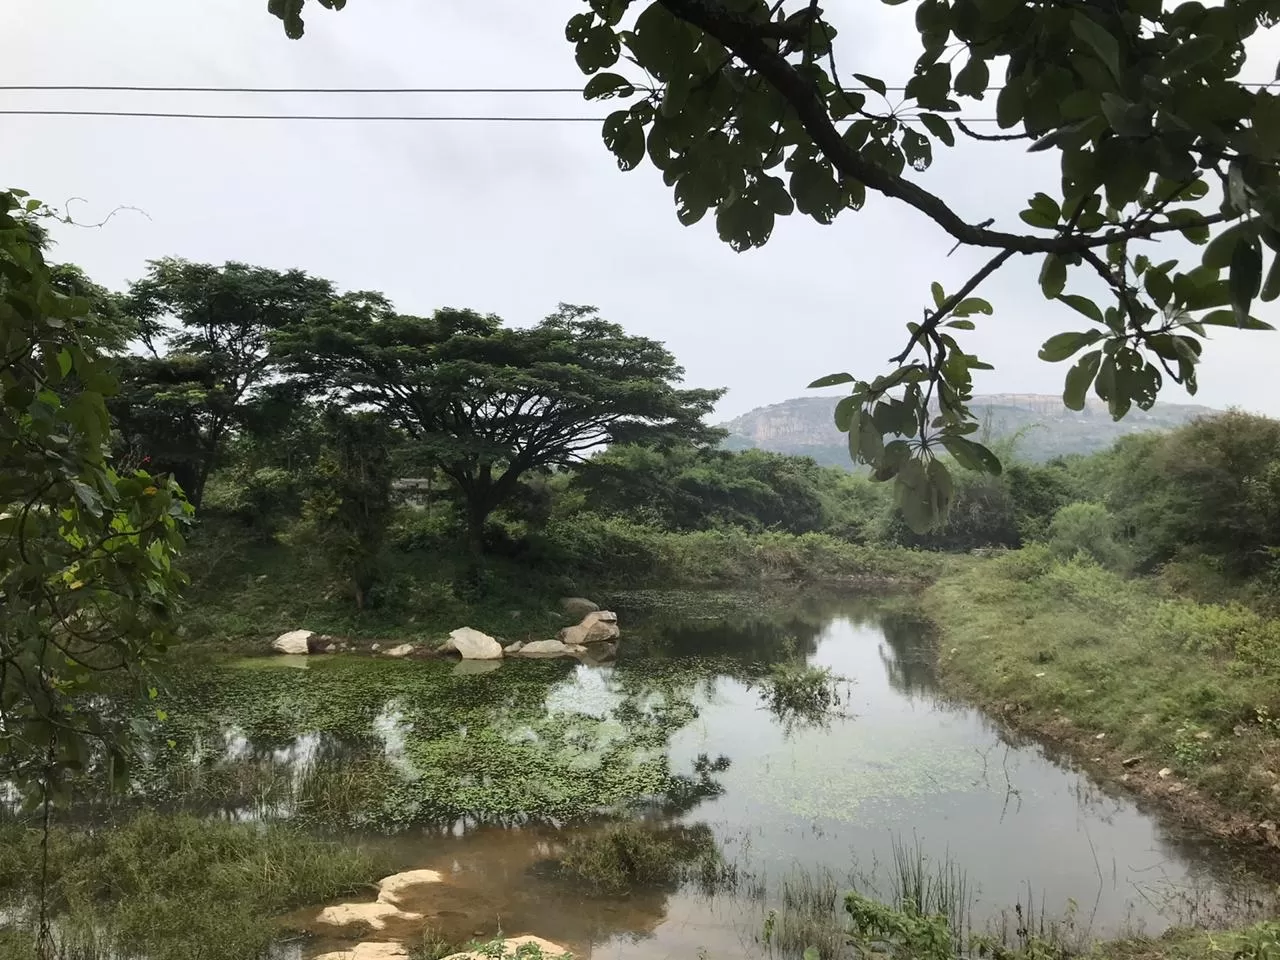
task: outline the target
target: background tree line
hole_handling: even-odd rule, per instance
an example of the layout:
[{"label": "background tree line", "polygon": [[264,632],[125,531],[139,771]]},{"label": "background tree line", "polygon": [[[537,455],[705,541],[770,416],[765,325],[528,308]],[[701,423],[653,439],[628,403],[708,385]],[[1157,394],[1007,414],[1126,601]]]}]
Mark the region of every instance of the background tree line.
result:
[{"label": "background tree line", "polygon": [[377,292],[347,292],[299,270],[278,271],[231,262],[220,267],[165,258],[121,294],[110,294],[72,268],[60,268],[110,321],[102,346],[115,357],[121,388],[108,402],[116,462],[172,477],[187,494],[205,528],[238,529],[254,543],[302,542],[326,559],[332,574],[359,609],[384,597],[397,552],[429,550],[453,558],[462,578],[475,582],[497,557],[565,573],[658,575],[653,535],[725,531],[823,537],[849,544],[960,551],[1048,542],[1064,556],[1083,552],[1113,569],[1145,572],[1192,556],[1228,577],[1247,578],[1270,572],[1276,526],[1280,423],[1237,413],[1205,419],[1173,433],[1129,438],[1107,453],[1034,465],[1018,461],[1016,438],[994,446],[1007,466],[1001,474],[958,472],[950,514],[923,532],[914,531],[883,484],[797,456],[719,449],[721,434],[703,423],[722,391],[685,389],[677,361],[660,343],[627,334],[588,307],[563,305],[537,325],[520,328],[468,310],[442,309],[425,318],[403,314]]}]

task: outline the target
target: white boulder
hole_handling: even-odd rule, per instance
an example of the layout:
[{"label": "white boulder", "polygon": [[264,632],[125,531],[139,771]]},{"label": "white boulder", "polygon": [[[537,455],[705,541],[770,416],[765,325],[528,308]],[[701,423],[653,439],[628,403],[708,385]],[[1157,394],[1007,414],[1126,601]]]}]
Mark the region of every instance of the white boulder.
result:
[{"label": "white boulder", "polygon": [[416,869],[388,876],[378,882],[379,894],[377,900],[382,903],[399,906],[406,890],[415,887],[443,882],[443,877],[438,871],[427,869]]},{"label": "white boulder", "polygon": [[272,649],[278,653],[293,655],[305,655],[309,653],[309,640],[314,635],[312,631],[302,629],[288,632],[280,635],[272,644]]},{"label": "white boulder", "polygon": [[463,659],[474,660],[488,660],[501,659],[503,655],[502,646],[493,638],[479,631],[469,627],[461,627],[451,632],[448,638],[440,648],[443,652],[456,651]]},{"label": "white boulder", "polygon": [[414,645],[407,643],[403,643],[385,651],[385,655],[389,657],[399,658],[408,656],[413,653],[415,649]]}]

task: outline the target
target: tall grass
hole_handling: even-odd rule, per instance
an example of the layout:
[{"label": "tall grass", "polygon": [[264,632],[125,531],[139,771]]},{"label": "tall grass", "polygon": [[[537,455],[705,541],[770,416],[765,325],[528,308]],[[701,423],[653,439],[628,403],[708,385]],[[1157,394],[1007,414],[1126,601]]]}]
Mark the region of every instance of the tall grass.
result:
[{"label": "tall grass", "polygon": [[[49,903],[66,960],[131,960],[135,957],[157,960],[256,960],[265,956],[280,933],[275,917],[294,907],[361,890],[377,876],[374,862],[359,848],[323,842],[287,828],[224,823],[177,815],[144,814],[129,821],[95,829],[56,827],[49,837]],[[20,825],[9,825],[0,830],[0,902],[13,918],[3,957],[19,957],[36,942],[36,907],[31,901],[32,879],[40,875],[42,832]]]},{"label": "tall grass", "polygon": [[1241,812],[1262,820],[1274,815],[1280,755],[1280,649],[1280,623],[1236,604],[1199,603],[1166,595],[1158,582],[1129,580],[1082,558],[1058,563],[1046,549],[1030,547],[939,582],[926,595],[926,606],[942,632],[940,676],[946,686],[984,705],[995,706],[1027,728],[1042,729],[1116,763],[1132,757],[1138,775],[1170,767],[1182,780],[1200,788],[1231,812]]},{"label": "tall grass", "polygon": [[971,926],[971,911],[973,896],[965,870],[948,854],[940,860],[931,860],[925,853],[917,836],[910,847],[896,837],[892,844],[892,869],[890,875],[891,888],[888,898],[889,903],[909,913],[945,917],[956,943],[964,943]]}]

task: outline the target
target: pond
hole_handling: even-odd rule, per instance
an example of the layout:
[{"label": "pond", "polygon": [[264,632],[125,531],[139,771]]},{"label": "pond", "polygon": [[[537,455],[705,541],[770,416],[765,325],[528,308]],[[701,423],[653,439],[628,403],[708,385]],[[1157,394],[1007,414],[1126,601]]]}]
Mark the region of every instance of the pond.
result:
[{"label": "pond", "polygon": [[[1107,789],[1034,743],[1018,740],[980,712],[938,694],[930,631],[900,603],[867,598],[802,597],[777,605],[712,595],[671,604],[641,596],[616,602],[625,633],[616,662],[595,667],[564,661],[507,661],[498,666],[335,657],[260,659],[173,679],[169,723],[139,786],[150,800],[240,819],[283,818],[376,850],[398,869],[435,869],[447,879],[412,910],[425,917],[382,934],[418,939],[427,925],[448,940],[531,932],[589,956],[629,959],[786,953],[784,940],[763,933],[816,898],[830,912],[835,894],[851,887],[891,899],[911,869],[951,889],[953,917],[972,931],[1014,931],[1051,923],[1080,937],[1159,932],[1171,925],[1245,916],[1266,906],[1261,886],[1233,873],[1213,844],[1175,832],[1124,795]],[[724,860],[718,876],[611,897],[553,868],[568,842],[599,830],[603,814],[710,832]],[[779,664],[822,666],[841,678],[837,707],[821,717],[781,715],[764,695]],[[350,943],[348,933],[314,926],[315,938],[284,945],[281,956],[306,958]]]}]

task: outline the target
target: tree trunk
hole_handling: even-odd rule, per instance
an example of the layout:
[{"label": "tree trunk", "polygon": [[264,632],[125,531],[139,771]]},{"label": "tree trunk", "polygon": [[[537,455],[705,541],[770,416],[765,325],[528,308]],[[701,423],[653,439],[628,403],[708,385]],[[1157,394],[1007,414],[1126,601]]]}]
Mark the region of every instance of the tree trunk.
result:
[{"label": "tree trunk", "polygon": [[492,511],[492,507],[483,502],[470,502],[467,506],[467,529],[468,543],[472,556],[478,560],[484,553],[484,531],[487,518]]}]

